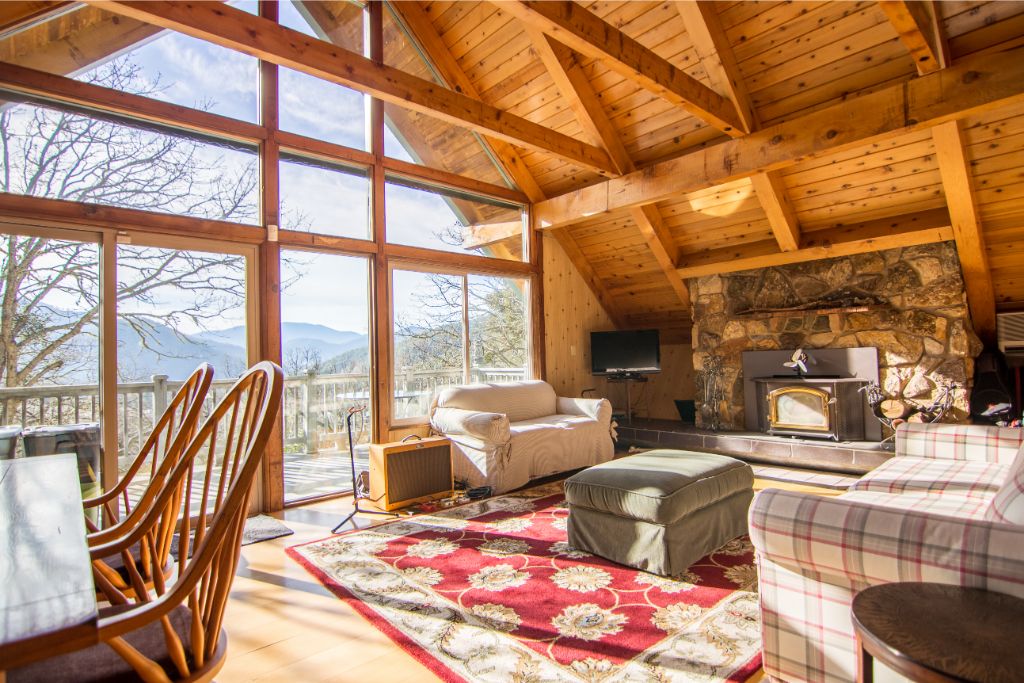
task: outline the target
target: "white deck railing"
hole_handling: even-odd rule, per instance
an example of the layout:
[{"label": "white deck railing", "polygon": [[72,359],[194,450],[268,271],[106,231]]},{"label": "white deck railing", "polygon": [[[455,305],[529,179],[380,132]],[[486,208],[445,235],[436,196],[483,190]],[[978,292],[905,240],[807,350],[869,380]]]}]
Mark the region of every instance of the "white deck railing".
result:
[{"label": "white deck railing", "polygon": [[[294,453],[315,453],[321,450],[347,450],[346,417],[349,407],[369,404],[371,378],[365,374],[310,375],[286,377],[283,399],[285,450]],[[19,424],[23,427],[98,422],[100,418],[99,389],[97,385],[50,385],[24,388],[0,388],[0,425]],[[169,380],[165,375],[155,375],[150,382],[125,383],[117,385],[119,461],[126,466],[152,430],[155,417],[162,413],[182,382]],[[462,383],[462,369],[435,371],[398,371],[395,380],[394,418],[425,416],[431,395],[438,386]],[[482,368],[471,371],[471,382],[505,382],[524,379],[525,371],[513,368]],[[207,401],[211,407],[232,386],[234,379],[213,381]],[[365,441],[369,432],[368,423],[363,435]]]}]

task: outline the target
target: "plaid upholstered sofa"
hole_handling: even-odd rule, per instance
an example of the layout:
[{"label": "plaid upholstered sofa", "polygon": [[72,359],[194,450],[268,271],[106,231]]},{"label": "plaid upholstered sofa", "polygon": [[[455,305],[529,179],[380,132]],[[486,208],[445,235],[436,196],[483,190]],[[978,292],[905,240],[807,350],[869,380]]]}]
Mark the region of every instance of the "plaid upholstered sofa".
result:
[{"label": "plaid upholstered sofa", "polygon": [[765,671],[773,680],[833,683],[853,681],[856,674],[855,643],[849,611],[853,594],[870,585],[898,581],[925,581],[966,585],[1024,597],[1024,434],[1023,430],[979,426],[904,424],[897,431],[895,455],[836,499],[770,488],[756,495],[749,512],[750,536],[757,551]]}]

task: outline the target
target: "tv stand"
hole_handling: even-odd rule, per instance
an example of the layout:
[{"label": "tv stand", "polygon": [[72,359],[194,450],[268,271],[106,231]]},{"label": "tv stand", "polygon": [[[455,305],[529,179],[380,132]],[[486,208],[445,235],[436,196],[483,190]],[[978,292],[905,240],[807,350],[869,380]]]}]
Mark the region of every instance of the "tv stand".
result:
[{"label": "tv stand", "polygon": [[625,386],[626,400],[626,423],[630,424],[632,421],[630,382],[637,382],[644,383],[648,381],[648,377],[639,373],[627,372],[621,373],[614,373],[607,375],[607,381],[613,383],[623,382]]}]

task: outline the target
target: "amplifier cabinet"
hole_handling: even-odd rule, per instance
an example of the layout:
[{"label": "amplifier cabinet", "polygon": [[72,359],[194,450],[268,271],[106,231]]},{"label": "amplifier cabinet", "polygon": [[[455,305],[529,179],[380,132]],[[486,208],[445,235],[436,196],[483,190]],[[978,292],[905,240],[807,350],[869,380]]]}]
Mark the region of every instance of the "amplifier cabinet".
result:
[{"label": "amplifier cabinet", "polygon": [[442,437],[430,437],[419,440],[370,445],[369,471],[370,487],[370,502],[380,508],[388,511],[417,503],[451,496],[454,492],[451,447],[449,439]]}]

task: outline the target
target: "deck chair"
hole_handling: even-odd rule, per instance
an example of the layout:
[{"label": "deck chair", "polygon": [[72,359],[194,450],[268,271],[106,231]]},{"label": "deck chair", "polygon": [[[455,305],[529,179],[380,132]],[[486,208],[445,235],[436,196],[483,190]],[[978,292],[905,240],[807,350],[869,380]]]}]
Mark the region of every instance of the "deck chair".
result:
[{"label": "deck chair", "polygon": [[242,533],[255,476],[279,411],[283,387],[283,373],[276,364],[261,361],[242,376],[218,404],[183,451],[144,519],[124,540],[92,549],[93,555],[108,556],[139,543],[148,547],[151,564],[168,528],[159,521],[170,515],[179,521],[180,542],[174,554],[178,577],[168,585],[154,566],[148,569],[154,580],[154,596],[144,589],[144,569],[126,554],[125,565],[130,571],[134,594],[128,595],[109,583],[102,572],[93,572],[97,583],[111,604],[100,609],[97,632],[63,641],[52,658],[7,670],[7,681],[88,681],[141,680],[150,683],[209,681],[223,666],[228,638],[221,624],[239,556]]}]

